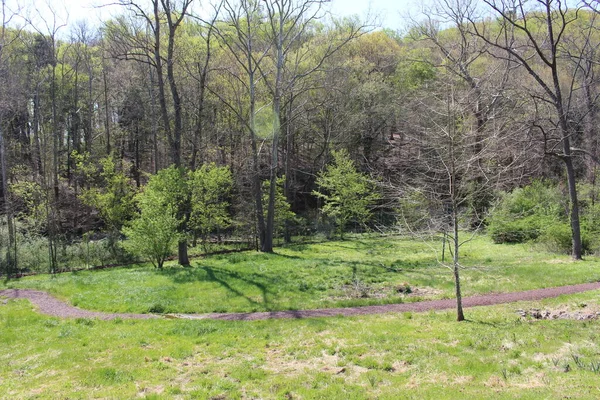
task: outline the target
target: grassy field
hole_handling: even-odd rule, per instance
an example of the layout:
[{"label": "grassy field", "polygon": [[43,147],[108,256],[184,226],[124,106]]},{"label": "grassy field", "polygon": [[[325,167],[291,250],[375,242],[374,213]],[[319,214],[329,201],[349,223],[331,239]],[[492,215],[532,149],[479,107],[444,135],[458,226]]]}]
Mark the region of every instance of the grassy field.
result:
[{"label": "grassy field", "polygon": [[413,399],[502,398],[538,399],[545,398],[597,399],[600,395],[599,321],[549,320],[523,320],[514,311],[519,308],[599,309],[600,291],[537,302],[466,310],[468,322],[456,323],[452,312],[295,320],[232,322],[173,320],[134,321],[61,320],[39,315],[26,300],[14,300],[0,306],[0,399],[56,398],[243,399]]},{"label": "grassy field", "polygon": [[[456,323],[454,311],[308,319],[228,322],[203,320],[102,321],[90,319],[63,320],[38,314],[27,300],[0,300],[0,399],[100,398],[197,399],[396,399],[516,398],[527,399],[551,398],[600,399],[600,320],[538,320],[522,318],[516,310],[534,308],[593,314],[600,310],[600,290],[530,303],[520,303],[466,310],[467,322]],[[195,259],[190,269],[171,265],[162,272],[146,266],[32,277],[3,283],[0,287],[26,287],[47,290],[81,307],[107,311],[207,312],[307,308],[406,301],[427,297],[449,297],[452,286],[450,271],[438,264],[428,244],[396,238],[360,238],[353,240],[281,247],[274,256],[250,252]],[[600,262],[592,257],[580,263],[527,246],[495,246],[485,237],[478,237],[464,248],[464,287],[467,294],[520,290],[600,280]],[[413,298],[396,290],[407,285],[420,295]]]},{"label": "grassy field", "polygon": [[[245,252],[194,259],[191,267],[185,268],[170,263],[163,271],[145,265],[98,271],[88,271],[60,274],[55,276],[43,275],[0,283],[0,288],[32,288],[45,290],[77,306],[93,310],[119,312],[195,313],[237,311],[260,311],[348,306],[405,302],[434,298],[453,297],[452,275],[448,269],[438,263],[432,248],[439,248],[441,244],[396,238],[373,238],[362,237],[351,240],[289,246],[277,249],[275,254]],[[463,246],[462,260],[465,266],[462,272],[464,294],[515,291],[600,280],[600,260],[593,257],[581,262],[572,262],[570,258],[534,249],[529,245],[496,245],[483,235]],[[412,293],[405,293],[407,285]]]}]

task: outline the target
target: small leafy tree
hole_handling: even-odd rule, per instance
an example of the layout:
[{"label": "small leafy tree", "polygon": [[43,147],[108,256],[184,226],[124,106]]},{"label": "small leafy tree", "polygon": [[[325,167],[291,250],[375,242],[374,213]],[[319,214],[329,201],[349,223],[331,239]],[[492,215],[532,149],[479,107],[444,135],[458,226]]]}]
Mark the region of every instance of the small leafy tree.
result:
[{"label": "small leafy tree", "polygon": [[203,165],[200,169],[189,173],[191,194],[191,206],[190,227],[201,234],[204,242],[209,233],[215,230],[226,228],[231,225],[231,220],[228,209],[230,204],[227,199],[229,195],[233,183],[231,171],[228,167],[218,167],[214,164]]},{"label": "small leafy tree", "polygon": [[181,234],[179,230],[181,219],[178,215],[177,195],[183,193],[183,188],[186,183],[182,179],[178,169],[172,167],[159,171],[156,175],[152,176],[143,191],[135,197],[140,211],[137,217],[122,229],[128,240],[124,244],[125,248],[132,253],[142,258],[147,259],[157,268],[162,269],[167,257],[173,253],[175,244],[179,241]]},{"label": "small leafy tree", "polygon": [[371,207],[376,200],[380,199],[380,195],[375,191],[375,184],[368,176],[358,171],[346,151],[332,151],[334,162],[318,175],[316,182],[320,189],[312,193],[326,202],[322,209],[325,215],[334,219],[342,239],[346,225],[351,222],[365,224],[371,217]]}]

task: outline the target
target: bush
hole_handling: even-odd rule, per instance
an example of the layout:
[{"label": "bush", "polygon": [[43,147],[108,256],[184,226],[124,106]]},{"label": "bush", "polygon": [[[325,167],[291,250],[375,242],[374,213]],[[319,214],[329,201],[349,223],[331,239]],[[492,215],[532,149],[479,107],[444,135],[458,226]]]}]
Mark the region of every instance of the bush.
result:
[{"label": "bush", "polygon": [[[572,233],[567,212],[566,195],[562,194],[558,188],[542,181],[534,181],[531,185],[514,190],[510,193],[503,193],[497,205],[496,210],[491,217],[488,232],[495,243],[521,243],[529,241],[535,241],[549,250],[555,252],[569,254],[572,249]],[[600,206],[593,200],[595,195],[589,187],[580,185],[580,213],[582,244],[583,253],[591,253],[594,246],[592,239],[598,235],[598,225],[600,221]]]},{"label": "bush", "polygon": [[541,232],[541,228],[539,218],[529,216],[529,217],[518,219],[506,219],[494,218],[492,224],[491,222],[487,230],[495,243],[523,243],[538,238]]},{"label": "bush", "polygon": [[542,181],[534,181],[531,185],[513,190],[511,193],[504,193],[501,197],[494,212],[489,220],[488,231],[495,243],[522,243],[527,241],[534,240],[543,235],[547,228],[559,224],[565,224],[567,220],[566,209],[563,203],[563,197],[558,188]]},{"label": "bush", "polygon": [[[572,233],[570,225],[567,223],[556,223],[545,227],[543,232],[538,241],[550,251],[555,252],[570,254],[572,249]],[[591,251],[590,233],[583,228],[581,233],[582,239],[582,250],[584,254],[589,254]]]},{"label": "bush", "polygon": [[156,175],[151,176],[143,191],[136,196],[140,211],[136,218],[128,223],[122,230],[127,239],[123,244],[126,250],[138,257],[148,259],[155,267],[162,269],[165,261],[174,251],[175,244],[181,236],[178,230],[181,224],[177,214],[178,202],[184,192],[185,181],[179,170],[173,167],[159,171]]}]

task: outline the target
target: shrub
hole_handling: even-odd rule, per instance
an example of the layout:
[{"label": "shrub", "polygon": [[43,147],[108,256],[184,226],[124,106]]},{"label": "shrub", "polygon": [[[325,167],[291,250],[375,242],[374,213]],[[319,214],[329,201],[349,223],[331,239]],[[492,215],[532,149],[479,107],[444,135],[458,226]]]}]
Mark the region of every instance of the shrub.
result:
[{"label": "shrub", "polygon": [[494,212],[489,220],[488,231],[495,243],[520,243],[536,239],[542,235],[547,227],[566,223],[567,219],[564,205],[562,204],[563,196],[557,188],[542,181],[534,181],[531,185],[516,189],[509,193],[502,194]]},{"label": "shrub", "polygon": [[123,228],[123,232],[128,239],[124,244],[125,248],[133,254],[151,261],[154,266],[161,269],[168,256],[172,254],[175,244],[181,238],[178,229],[182,221],[177,217],[177,205],[175,196],[183,190],[179,190],[182,185],[181,175],[177,169],[171,167],[162,170],[152,177],[142,192],[136,196],[140,211],[136,218]]},{"label": "shrub", "polygon": [[[570,254],[572,249],[572,232],[569,223],[562,223],[558,222],[551,225],[546,226],[538,240],[538,241],[550,251],[568,254]],[[591,248],[590,233],[583,228],[581,232],[582,240],[582,252],[588,254],[591,252]]]}]

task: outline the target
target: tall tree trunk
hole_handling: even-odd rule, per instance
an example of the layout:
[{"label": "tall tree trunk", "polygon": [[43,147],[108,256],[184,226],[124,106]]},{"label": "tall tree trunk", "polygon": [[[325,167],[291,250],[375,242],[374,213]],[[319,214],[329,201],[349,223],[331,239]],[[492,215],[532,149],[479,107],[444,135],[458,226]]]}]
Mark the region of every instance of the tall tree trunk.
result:
[{"label": "tall tree trunk", "polygon": [[[59,130],[58,120],[58,110],[56,90],[56,67],[54,63],[52,67],[51,82],[51,93],[53,128],[53,178],[54,202],[57,203],[59,196],[59,148],[61,137]],[[55,57],[54,44],[53,46],[53,57]]]},{"label": "tall tree trunk", "polygon": [[36,89],[34,94],[33,103],[33,165],[33,169],[38,177],[42,176],[44,172],[42,165],[42,156],[40,139],[39,130],[40,126],[39,105],[39,85],[36,85]]},{"label": "tall tree trunk", "polygon": [[7,222],[8,236],[8,242],[6,252],[6,274],[8,278],[14,273],[16,273],[18,265],[17,262],[17,249],[16,234],[11,203],[9,199],[8,182],[6,147],[5,143],[4,132],[1,118],[0,121],[0,152],[1,184],[3,208]]},{"label": "tall tree trunk", "polygon": [[266,228],[262,198],[262,192],[260,176],[260,172],[258,148],[255,127],[255,106],[255,91],[254,76],[251,72],[249,77],[250,85],[250,102],[249,125],[250,136],[252,155],[252,174],[253,190],[256,212],[258,234],[261,251],[268,251],[266,246]]},{"label": "tall tree trunk", "polygon": [[[291,96],[286,112],[287,112],[285,119],[285,130],[286,134],[284,170],[285,177],[284,188],[284,198],[291,204],[293,204],[292,192],[293,178],[291,170],[291,160],[293,152],[293,141],[291,121],[292,117],[293,105],[294,96]],[[292,239],[290,221],[286,220],[285,223],[284,239],[285,243],[291,243]]]},{"label": "tall tree trunk", "polygon": [[[598,158],[598,142],[597,119],[597,108],[592,91],[592,84],[587,77],[584,80],[584,86],[587,112],[584,120],[585,134],[585,139],[586,147],[593,157],[588,157],[586,165],[587,182],[595,186],[596,184],[596,176],[598,169],[598,165],[593,158]],[[589,65],[588,69],[593,68],[593,65]],[[593,199],[594,203],[596,200],[594,197]],[[596,196],[593,193],[592,196]]]},{"label": "tall tree trunk", "polygon": [[[279,164],[279,139],[281,131],[281,97],[284,61],[283,43],[284,31],[284,14],[281,9],[280,12],[276,17],[278,20],[275,39],[276,41],[276,71],[273,94],[273,110],[274,114],[273,123],[273,133],[271,159],[270,182],[265,239],[262,250],[264,252],[273,252],[274,220],[275,222],[275,199],[277,191],[277,179]],[[271,24],[275,23],[271,20]]]},{"label": "tall tree trunk", "polygon": [[92,77],[93,71],[90,60],[88,60],[89,64],[88,69],[88,84],[87,113],[85,124],[84,138],[85,142],[84,149],[91,154],[92,144],[93,120],[94,110],[94,100],[93,85],[93,81]]},{"label": "tall tree trunk", "polygon": [[[561,136],[563,147],[563,153],[561,158],[565,165],[570,204],[570,220],[572,235],[572,258],[576,260],[582,260],[582,249],[581,232],[579,216],[579,208],[575,172],[573,162],[573,157],[571,149],[569,129],[566,113],[563,106],[563,102],[556,60],[555,59],[552,68],[552,73],[556,96],[555,97],[555,107],[557,111]],[[550,32],[553,28],[549,27]]]},{"label": "tall tree trunk", "polygon": [[106,150],[106,154],[108,157],[111,153],[111,146],[110,123],[110,106],[109,102],[108,91],[107,75],[106,66],[103,69],[103,83],[104,88],[103,95],[104,93],[105,123],[105,130]]}]

